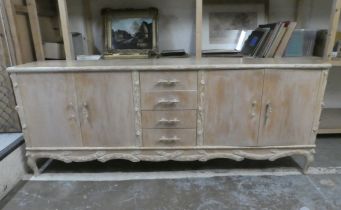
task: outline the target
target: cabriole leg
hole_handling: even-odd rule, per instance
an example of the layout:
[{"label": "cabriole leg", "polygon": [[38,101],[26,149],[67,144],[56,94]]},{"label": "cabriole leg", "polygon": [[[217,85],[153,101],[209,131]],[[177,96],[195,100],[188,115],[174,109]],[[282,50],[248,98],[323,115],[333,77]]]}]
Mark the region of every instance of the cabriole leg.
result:
[{"label": "cabriole leg", "polygon": [[34,173],[35,176],[39,175],[39,170],[37,166],[36,159],[29,156],[27,158],[27,163],[28,165]]},{"label": "cabriole leg", "polygon": [[305,156],[306,161],[303,169],[303,174],[304,174],[306,175],[311,164],[313,163],[314,159],[314,155],[311,153],[310,153],[306,155]]}]

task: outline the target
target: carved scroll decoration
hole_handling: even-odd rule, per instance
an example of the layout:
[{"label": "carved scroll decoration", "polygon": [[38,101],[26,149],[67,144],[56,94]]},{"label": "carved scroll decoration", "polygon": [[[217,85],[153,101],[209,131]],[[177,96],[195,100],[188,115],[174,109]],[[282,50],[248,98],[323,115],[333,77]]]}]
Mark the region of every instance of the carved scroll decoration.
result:
[{"label": "carved scroll decoration", "polygon": [[141,116],[140,95],[140,84],[139,73],[138,71],[134,71],[132,72],[133,86],[133,94],[135,118],[135,122],[136,138],[136,146],[142,146],[142,133],[141,124],[142,124],[141,120]]},{"label": "carved scroll decoration", "polygon": [[274,161],[280,158],[296,155],[300,155],[306,157],[306,163],[304,167],[304,173],[308,170],[309,165],[313,162],[315,150],[313,149],[284,150],[274,149],[266,150],[255,152],[252,150],[243,150],[215,151],[213,152],[205,150],[188,151],[182,150],[177,150],[169,152],[163,151],[149,151],[145,152],[141,151],[127,151],[123,152],[109,151],[79,151],[77,155],[72,151],[44,152],[40,152],[28,151],[27,154],[29,166],[33,169],[37,175],[38,169],[35,163],[36,160],[40,158],[48,158],[62,161],[66,163],[77,162],[84,162],[96,160],[102,162],[106,162],[113,159],[122,159],[134,162],[145,161],[151,161],[155,162],[172,160],[175,161],[200,161],[205,162],[212,159],[222,158],[231,159],[237,161],[241,161],[245,159],[266,160]]},{"label": "carved scroll decoration", "polygon": [[205,71],[201,70],[198,74],[198,95],[199,93],[198,101],[198,105],[197,124],[197,145],[201,146],[202,145],[204,144],[204,114],[205,96],[206,77],[206,75]]}]

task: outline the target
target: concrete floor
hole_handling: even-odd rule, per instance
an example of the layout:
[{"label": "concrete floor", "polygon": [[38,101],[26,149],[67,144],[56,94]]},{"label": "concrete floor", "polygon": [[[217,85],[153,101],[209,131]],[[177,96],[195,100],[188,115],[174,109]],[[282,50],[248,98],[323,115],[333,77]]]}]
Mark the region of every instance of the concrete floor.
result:
[{"label": "concrete floor", "polygon": [[[88,163],[66,164],[54,161],[46,170],[44,174],[34,180],[22,181],[5,199],[0,202],[0,209],[9,210],[31,210],[56,209],[60,210],[69,209],[124,209],[172,210],[177,209],[185,210],[189,209],[208,210],[232,209],[237,210],[241,209],[312,210],[341,210],[341,136],[319,137],[316,159],[310,174],[306,176],[299,174],[297,170],[300,159],[284,158],[275,162],[261,161],[246,161],[239,163],[227,160],[213,160],[206,163],[191,162],[185,163],[170,162],[162,163],[131,163],[127,161],[111,161],[105,164],[94,162]],[[252,172],[242,177],[238,171]],[[156,175],[161,172],[165,174],[169,174],[169,178]],[[213,176],[203,176],[204,172],[212,172]],[[174,174],[188,174],[183,176],[170,178]],[[137,174],[141,174],[132,179],[128,178]],[[228,174],[231,170],[235,170],[235,174]],[[81,179],[85,173],[88,179]],[[102,177],[111,178],[100,181]],[[121,178],[115,179],[119,173]],[[76,178],[72,174],[77,174]]]}]

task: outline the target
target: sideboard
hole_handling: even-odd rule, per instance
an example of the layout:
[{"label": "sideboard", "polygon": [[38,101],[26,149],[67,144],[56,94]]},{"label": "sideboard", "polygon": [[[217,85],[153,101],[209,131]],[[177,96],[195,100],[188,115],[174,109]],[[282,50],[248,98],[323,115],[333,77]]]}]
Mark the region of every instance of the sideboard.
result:
[{"label": "sideboard", "polygon": [[330,65],[313,59],[301,59],[204,58],[200,59],[189,58],[179,59],[155,59],[96,61],[55,61],[37,62],[8,68],[12,80],[17,102],[17,108],[21,121],[26,143],[26,153],[29,165],[35,173],[39,173],[36,160],[42,158],[49,158],[67,162],[76,162],[97,160],[103,162],[113,159],[126,159],[134,162],[143,161],[205,161],[217,158],[227,158],[239,161],[246,159],[265,160],[273,161],[286,156],[301,155],[306,158],[305,173],[314,158],[314,149],[328,73]]}]

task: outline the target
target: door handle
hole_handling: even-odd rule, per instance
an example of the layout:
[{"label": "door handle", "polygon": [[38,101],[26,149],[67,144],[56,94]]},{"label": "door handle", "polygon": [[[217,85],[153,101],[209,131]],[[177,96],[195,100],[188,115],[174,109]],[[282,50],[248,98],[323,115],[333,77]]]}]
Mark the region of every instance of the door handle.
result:
[{"label": "door handle", "polygon": [[265,116],[265,120],[264,124],[267,125],[269,120],[271,116],[272,111],[273,112],[271,103],[269,101],[266,105]]},{"label": "door handle", "polygon": [[70,120],[75,120],[76,121],[77,120],[75,112],[76,113],[75,109],[76,110],[72,102],[71,102],[67,105],[67,109],[70,110],[69,119]]},{"label": "door handle", "polygon": [[82,107],[82,111],[83,119],[87,122],[89,122],[89,116],[88,103],[87,102],[83,102]]},{"label": "door handle", "polygon": [[251,107],[251,118],[254,118],[256,115],[257,101],[253,101]]}]

